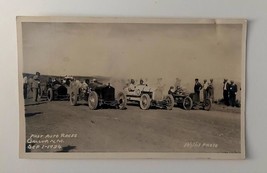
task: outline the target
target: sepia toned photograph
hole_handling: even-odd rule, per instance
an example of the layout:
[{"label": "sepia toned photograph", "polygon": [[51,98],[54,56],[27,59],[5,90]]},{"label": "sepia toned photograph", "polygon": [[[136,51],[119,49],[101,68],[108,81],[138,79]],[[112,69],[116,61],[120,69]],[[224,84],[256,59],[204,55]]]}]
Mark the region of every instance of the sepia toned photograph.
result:
[{"label": "sepia toned photograph", "polygon": [[101,18],[79,17],[17,17],[18,44],[20,119],[20,158],[148,158],[211,159],[245,159],[245,83],[246,39],[247,21],[242,19],[182,19],[132,18]]}]

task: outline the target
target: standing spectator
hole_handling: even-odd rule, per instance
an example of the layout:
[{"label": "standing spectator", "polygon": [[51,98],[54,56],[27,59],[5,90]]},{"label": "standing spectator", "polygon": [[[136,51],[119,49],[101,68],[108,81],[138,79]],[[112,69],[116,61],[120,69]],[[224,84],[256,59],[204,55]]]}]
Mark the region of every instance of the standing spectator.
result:
[{"label": "standing spectator", "polygon": [[200,84],[198,79],[195,79],[194,93],[196,94],[194,94],[195,98],[194,100],[198,103],[200,102],[200,90],[202,89],[202,85]]},{"label": "standing spectator", "polygon": [[223,86],[223,96],[224,104],[228,106],[229,106],[229,84],[227,79],[224,79]]},{"label": "standing spectator", "polygon": [[205,78],[203,85],[203,98],[205,101],[208,97],[208,84],[206,79]]},{"label": "standing spectator", "polygon": [[210,79],[210,83],[208,85],[208,94],[209,98],[213,101],[211,102],[214,102],[214,90],[213,79]]},{"label": "standing spectator", "polygon": [[229,92],[229,102],[232,107],[234,107],[236,104],[236,98],[237,86],[234,82],[233,80],[230,81]]},{"label": "standing spectator", "polygon": [[37,74],[33,76],[33,80],[32,84],[31,89],[33,92],[33,101],[37,102],[38,101],[37,98],[38,100],[38,95],[40,88],[40,73],[38,72],[35,73]]},{"label": "standing spectator", "polygon": [[181,79],[180,78],[176,78],[176,83],[175,81],[174,87],[177,88],[179,87],[180,89],[181,83]]},{"label": "standing spectator", "polygon": [[27,93],[28,87],[28,79],[26,75],[23,79],[23,89],[24,99],[27,99],[27,97],[28,91]]}]

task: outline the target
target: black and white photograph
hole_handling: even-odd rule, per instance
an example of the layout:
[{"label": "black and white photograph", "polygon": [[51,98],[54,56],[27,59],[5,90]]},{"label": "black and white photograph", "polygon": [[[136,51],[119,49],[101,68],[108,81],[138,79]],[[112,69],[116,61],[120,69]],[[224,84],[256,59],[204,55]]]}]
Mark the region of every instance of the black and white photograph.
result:
[{"label": "black and white photograph", "polygon": [[166,158],[245,159],[245,83],[246,39],[247,21],[242,19],[197,19],[157,18],[101,18],[79,17],[17,17],[18,46],[20,115],[20,157],[25,158]]}]

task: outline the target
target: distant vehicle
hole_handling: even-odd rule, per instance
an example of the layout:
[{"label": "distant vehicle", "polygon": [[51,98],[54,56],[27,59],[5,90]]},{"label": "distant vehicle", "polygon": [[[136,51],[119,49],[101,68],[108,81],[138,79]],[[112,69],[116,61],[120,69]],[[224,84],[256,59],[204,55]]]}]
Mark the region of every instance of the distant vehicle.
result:
[{"label": "distant vehicle", "polygon": [[127,102],[127,103],[136,102],[134,103],[139,103],[141,109],[146,110],[150,108],[151,107],[155,107],[170,110],[173,108],[174,104],[174,100],[172,95],[169,95],[163,96],[163,91],[159,88],[153,88],[146,85],[136,85],[134,88],[134,90],[132,90],[128,87],[127,86],[124,90],[126,94]]},{"label": "distant vehicle", "polygon": [[109,84],[108,85],[102,84],[98,82],[89,83],[89,84],[84,83],[79,86],[76,82],[72,82],[70,88],[70,104],[74,106],[78,104],[76,103],[83,100],[88,102],[88,105],[91,110],[94,110],[101,107],[107,106],[114,107],[120,109],[125,109],[126,107],[126,96],[121,92],[118,93],[117,98],[115,98],[115,88],[113,87]]},{"label": "distant vehicle", "polygon": [[177,89],[173,92],[169,92],[169,94],[171,94],[173,96],[175,104],[176,105],[183,108],[183,109],[187,110],[191,110],[193,108],[201,108],[208,111],[211,109],[211,99],[206,99],[201,102],[196,102],[194,97],[195,93],[190,93],[182,92],[181,90]]}]

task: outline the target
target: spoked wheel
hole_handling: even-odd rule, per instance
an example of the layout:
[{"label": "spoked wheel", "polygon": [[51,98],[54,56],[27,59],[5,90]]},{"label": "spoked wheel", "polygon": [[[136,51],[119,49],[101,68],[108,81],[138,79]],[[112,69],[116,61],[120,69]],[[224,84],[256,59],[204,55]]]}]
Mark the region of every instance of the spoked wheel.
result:
[{"label": "spoked wheel", "polygon": [[78,99],[77,93],[76,93],[72,91],[72,93],[71,91],[69,98],[70,96],[70,104],[73,106],[77,105],[77,97]]},{"label": "spoked wheel", "polygon": [[172,110],[172,109],[174,106],[174,100],[173,96],[169,94],[170,95],[167,95],[165,99],[166,99],[167,103],[167,107],[166,105],[167,110]]},{"label": "spoked wheel", "polygon": [[92,91],[89,95],[88,99],[88,103],[89,109],[93,110],[97,109],[98,105],[98,96],[96,92],[94,91]]},{"label": "spoked wheel", "polygon": [[47,91],[47,99],[48,101],[52,101],[54,97],[52,88],[49,88]]},{"label": "spoked wheel", "polygon": [[188,96],[184,98],[183,103],[183,108],[186,110],[191,110],[193,106],[193,102],[191,98]]},{"label": "spoked wheel", "polygon": [[211,99],[205,99],[203,103],[203,108],[204,110],[209,111],[211,107],[212,102]]},{"label": "spoked wheel", "polygon": [[143,94],[140,99],[140,105],[141,109],[145,110],[149,109],[151,102],[150,96],[147,94]]},{"label": "spoked wheel", "polygon": [[122,110],[126,108],[127,99],[125,94],[123,92],[119,92],[118,95],[118,104],[119,102],[118,108]]},{"label": "spoked wheel", "polygon": [[42,91],[43,93],[42,89],[39,90],[42,90],[38,92],[38,99],[41,100],[43,95]]}]

